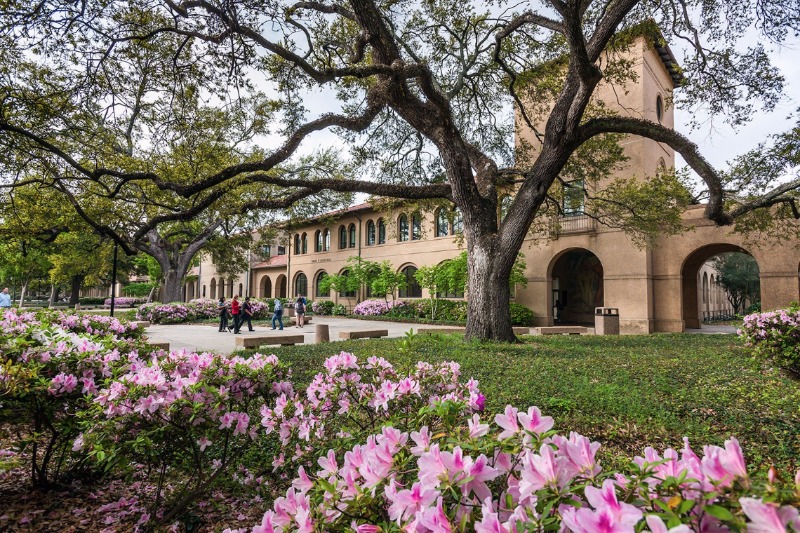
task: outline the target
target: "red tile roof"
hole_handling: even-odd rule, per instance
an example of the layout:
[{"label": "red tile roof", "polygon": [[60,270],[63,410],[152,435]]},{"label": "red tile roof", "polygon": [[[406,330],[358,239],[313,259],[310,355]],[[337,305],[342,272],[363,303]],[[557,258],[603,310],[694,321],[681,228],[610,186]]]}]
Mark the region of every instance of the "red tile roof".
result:
[{"label": "red tile roof", "polygon": [[283,267],[287,265],[288,260],[288,256],[284,254],[285,255],[279,255],[271,256],[268,261],[257,262],[252,265],[252,268],[264,268]]}]

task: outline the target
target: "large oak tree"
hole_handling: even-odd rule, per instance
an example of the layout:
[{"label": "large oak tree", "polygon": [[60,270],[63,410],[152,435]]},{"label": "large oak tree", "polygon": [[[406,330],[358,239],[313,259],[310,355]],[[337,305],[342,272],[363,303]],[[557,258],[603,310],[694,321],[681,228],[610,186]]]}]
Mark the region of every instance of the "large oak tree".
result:
[{"label": "large oak tree", "polygon": [[[160,224],[190,220],[228,195],[240,195],[239,209],[284,208],[325,191],[358,192],[409,199],[446,198],[462,209],[469,262],[468,336],[512,341],[507,285],[515,258],[535,219],[548,205],[553,188],[583,155],[601,153],[621,135],[639,135],[667,144],[680,153],[703,181],[707,217],[724,226],[764,208],[795,218],[798,180],[785,172],[796,162],[796,152],[775,158],[779,173],[754,180],[740,164],[724,174],[713,168],[686,137],[655,122],[619,116],[592,102],[601,81],[623,84],[633,80],[624,52],[636,39],[680,41],[690,51],[681,60],[684,85],[675,102],[685,106],[705,105],[709,112],[743,126],[756,107],[772,109],[783,93],[783,80],[761,44],[746,46],[739,39],[751,31],[776,44],[798,34],[800,7],[794,0],[548,0],[510,5],[504,2],[472,3],[451,0],[397,1],[130,0],[10,2],[1,17],[0,150],[9,185],[25,183],[27,167],[33,166],[66,195],[89,191],[104,201],[125,202],[134,197],[159,213],[142,216],[130,242],[139,242]],[[165,145],[186,138],[199,102],[226,119],[248,144],[247,157],[208,164],[186,176],[162,164]],[[339,171],[298,159],[299,149],[316,141],[321,130],[329,130],[350,153]],[[526,157],[514,157],[513,105],[529,125],[542,124]],[[499,221],[498,193],[512,186],[517,193]],[[111,222],[99,222],[96,230],[121,238]],[[199,161],[190,149],[184,160]],[[601,170],[614,161],[595,161]]]}]

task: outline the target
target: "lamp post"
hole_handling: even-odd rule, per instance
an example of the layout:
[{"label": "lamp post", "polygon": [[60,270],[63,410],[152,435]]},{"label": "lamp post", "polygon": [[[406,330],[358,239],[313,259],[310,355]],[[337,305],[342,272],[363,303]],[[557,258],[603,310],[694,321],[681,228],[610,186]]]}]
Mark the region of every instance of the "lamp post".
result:
[{"label": "lamp post", "polygon": [[118,243],[115,241],[114,246],[113,258],[112,277],[111,300],[110,307],[110,316],[113,317],[114,316],[115,304],[116,286],[117,278],[117,267],[118,247]]}]

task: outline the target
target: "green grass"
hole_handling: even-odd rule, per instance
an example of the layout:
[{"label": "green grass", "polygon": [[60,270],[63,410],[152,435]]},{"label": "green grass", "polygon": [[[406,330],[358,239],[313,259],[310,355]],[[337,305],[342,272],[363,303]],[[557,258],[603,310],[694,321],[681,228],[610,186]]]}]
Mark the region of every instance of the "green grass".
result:
[{"label": "green grass", "polygon": [[291,364],[296,380],[306,384],[322,367],[325,358],[343,349],[362,358],[377,354],[400,366],[420,361],[454,360],[461,363],[463,378],[475,377],[487,398],[487,413],[500,412],[507,403],[523,408],[534,404],[556,419],[556,428],[563,432],[574,430],[602,442],[604,459],[614,464],[642,453],[645,446],[680,448],[682,436],[688,436],[699,453],[703,444],[719,444],[732,435],[738,438],[752,467],[764,469],[774,464],[785,472],[793,472],[800,464],[800,383],[782,371],[750,357],[736,337],[725,335],[683,335],[617,336],[613,337],[575,336],[532,337],[518,345],[466,342],[459,336],[414,336],[411,349],[404,352],[400,340],[368,340],[281,348],[278,357]]}]

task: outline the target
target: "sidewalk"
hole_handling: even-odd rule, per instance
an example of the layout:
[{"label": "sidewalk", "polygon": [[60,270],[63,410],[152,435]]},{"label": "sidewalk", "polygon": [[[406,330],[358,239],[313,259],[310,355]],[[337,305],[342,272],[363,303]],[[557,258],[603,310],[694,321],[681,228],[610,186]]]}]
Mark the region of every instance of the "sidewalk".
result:
[{"label": "sidewalk", "polygon": [[198,325],[151,325],[144,330],[150,342],[170,342],[170,350],[176,350],[184,347],[194,351],[212,351],[229,354],[235,350],[235,338],[250,336],[275,336],[287,334],[295,335],[304,334],[304,344],[313,344],[315,340],[315,328],[317,324],[325,324],[329,326],[330,341],[339,341],[339,332],[346,331],[388,329],[388,337],[403,337],[407,331],[421,327],[431,327],[430,325],[377,321],[370,321],[338,317],[314,316],[312,323],[300,328],[293,326],[285,326],[283,331],[273,330],[266,324],[254,326],[255,331],[249,332],[245,327],[239,335],[218,331],[218,323]]}]

